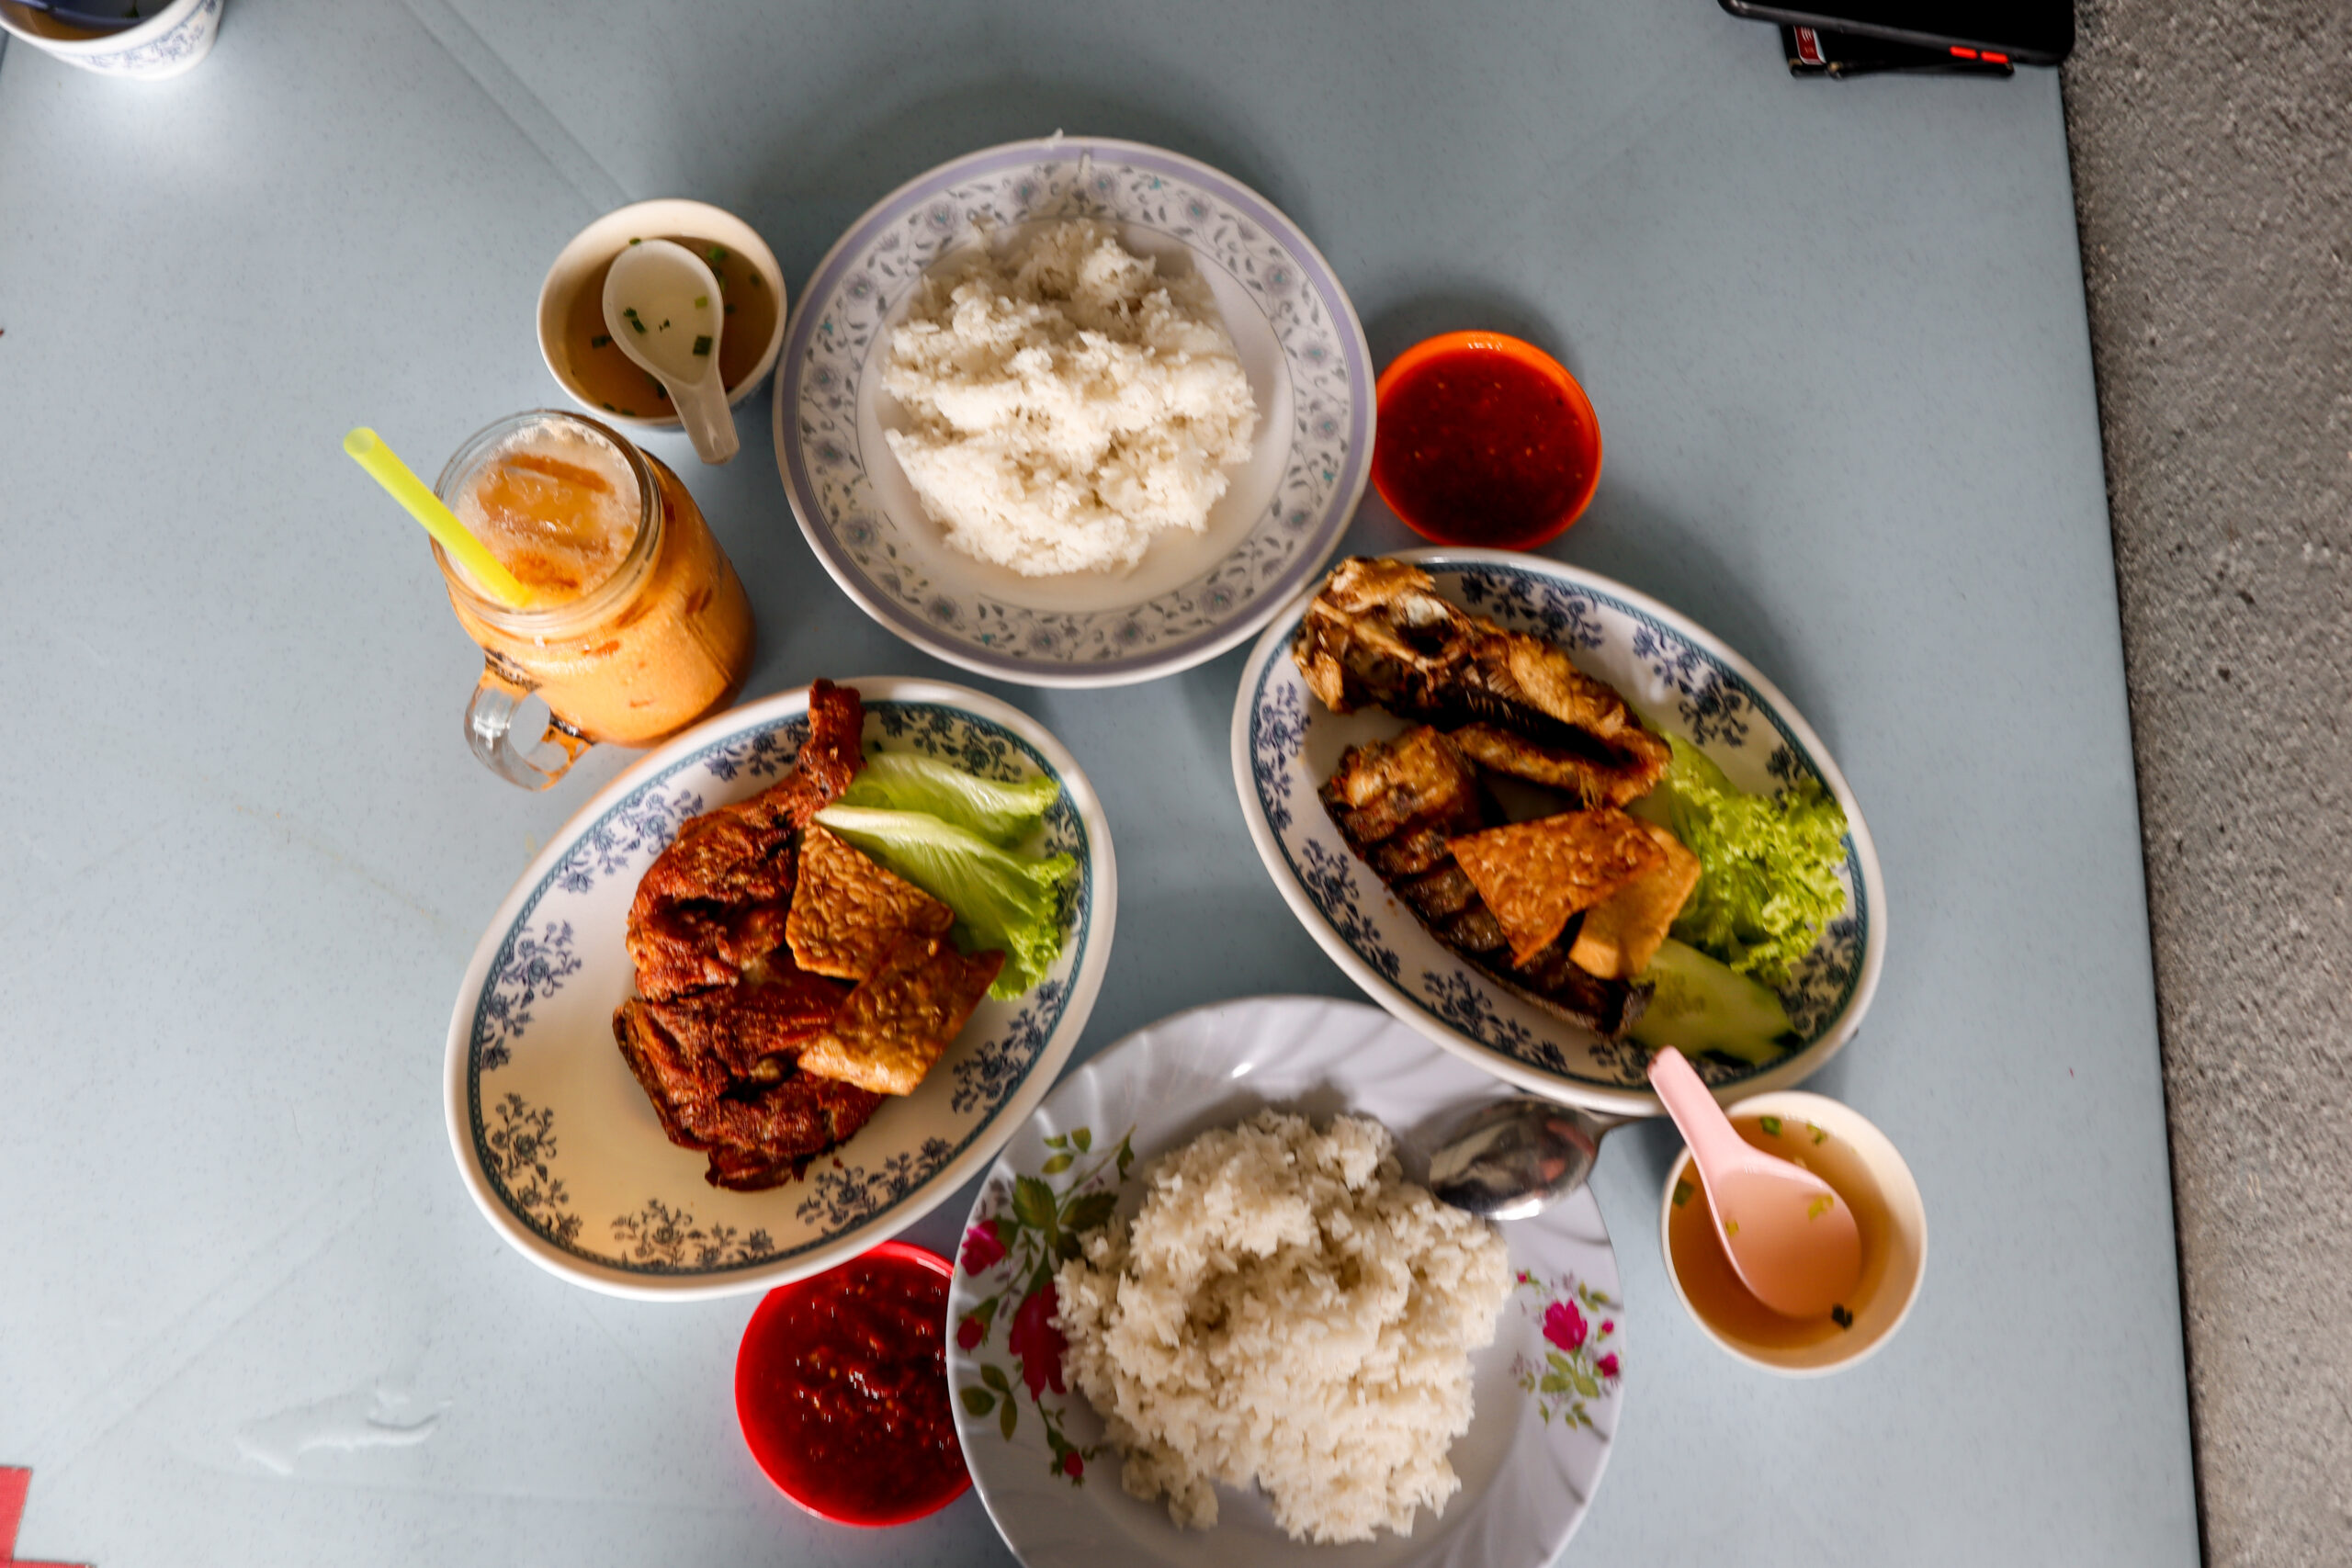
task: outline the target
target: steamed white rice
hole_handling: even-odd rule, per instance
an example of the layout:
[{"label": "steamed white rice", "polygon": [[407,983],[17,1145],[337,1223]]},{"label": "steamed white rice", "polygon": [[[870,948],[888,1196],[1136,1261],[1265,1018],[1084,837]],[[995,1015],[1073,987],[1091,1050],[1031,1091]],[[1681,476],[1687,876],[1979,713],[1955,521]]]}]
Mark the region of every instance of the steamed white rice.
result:
[{"label": "steamed white rice", "polygon": [[1471,1351],[1489,1343],[1510,1283],[1505,1244],[1491,1226],[1402,1179],[1389,1132],[1374,1120],[1341,1116],[1319,1132],[1306,1118],[1267,1111],[1236,1128],[1206,1132],[1157,1166],[1131,1233],[1114,1223],[1057,1276],[1060,1325],[1070,1346],[1065,1365],[1125,1454],[1125,1489],[1145,1500],[1164,1495],[1178,1525],[1208,1528],[1218,1518],[1214,1483],[1262,1488],[1292,1537],[1330,1542],[1371,1540],[1379,1526],[1409,1535],[1417,1507],[1441,1513],[1460,1484],[1446,1454],[1472,1417]]},{"label": "steamed white rice", "polygon": [[950,258],[922,281],[910,317],[892,333],[883,384],[912,423],[886,437],[925,508],[953,547],[1029,576],[1132,567],[1160,532],[1199,531],[1227,485],[1226,468],[1248,461],[1257,411],[1247,379],[1205,282],[1196,276],[1160,276],[1153,261],[1127,253],[1109,225],[1083,220],[1046,225],[1001,256],[986,243]]}]

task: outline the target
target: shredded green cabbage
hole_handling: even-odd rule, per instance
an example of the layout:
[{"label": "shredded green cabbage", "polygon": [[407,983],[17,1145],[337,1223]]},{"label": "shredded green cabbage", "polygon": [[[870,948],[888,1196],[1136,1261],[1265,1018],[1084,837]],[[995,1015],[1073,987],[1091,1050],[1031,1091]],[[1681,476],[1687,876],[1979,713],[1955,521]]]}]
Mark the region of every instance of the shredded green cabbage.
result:
[{"label": "shredded green cabbage", "polygon": [[1641,803],[1653,817],[1662,806],[1665,822],[1702,863],[1702,878],[1672,926],[1672,936],[1778,990],[1788,984],[1793,965],[1814,948],[1829,921],[1845,907],[1846,893],[1836,874],[1845,863],[1846,817],[1834,798],[1810,774],[1769,796],[1743,794],[1697,747],[1669,736],[1674,759],[1657,788]]},{"label": "shredded green cabbage", "polygon": [[864,767],[839,799],[841,805],[923,812],[970,830],[1001,848],[1015,849],[1035,830],[1058,797],[1060,787],[1057,780],[1042,775],[1015,783],[982,778],[932,757],[910,752],[876,752],[865,757]]},{"label": "shredded green cabbage", "polygon": [[1063,886],[1075,874],[1076,861],[1066,853],[1040,859],[1012,853],[967,828],[926,812],[832,805],[816,813],[818,821],[950,907],[957,918],[951,936],[965,952],[1001,949],[1007,959],[989,994],[1001,999],[1021,996],[1042,979],[1058,955],[1062,939],[1059,915]]}]

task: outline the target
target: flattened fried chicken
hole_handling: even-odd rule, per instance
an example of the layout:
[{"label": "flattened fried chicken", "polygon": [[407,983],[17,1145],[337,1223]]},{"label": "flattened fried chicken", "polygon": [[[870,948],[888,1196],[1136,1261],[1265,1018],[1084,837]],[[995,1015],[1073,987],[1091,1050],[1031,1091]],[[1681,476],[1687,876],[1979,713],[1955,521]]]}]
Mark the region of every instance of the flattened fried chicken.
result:
[{"label": "flattened fried chicken", "polygon": [[[764,1080],[737,1077],[710,1037],[711,1015],[631,998],[616,1011],[613,1025],[619,1050],[644,1089],[673,1144],[709,1155],[707,1179],[714,1185],[749,1190],[770,1187],[797,1176],[810,1159],[850,1136],[871,1117],[883,1097],[849,1084],[803,1071],[786,1058],[771,1055],[764,1059],[773,1077]],[[673,1032],[671,1021],[688,1026]]]},{"label": "flattened fried chicken", "polygon": [[735,1077],[754,1081],[777,1081],[786,1074],[808,1041],[829,1025],[851,991],[847,985],[798,970],[788,962],[767,966],[756,980],[672,999],[644,1001],[644,1009],[672,1036],[718,1060]]},{"label": "flattened fried chicken", "polygon": [[[1438,596],[1430,575],[1408,563],[1387,558],[1351,558],[1336,568],[1306,611],[1292,652],[1312,692],[1337,714],[1372,705],[1451,731],[1479,725],[1485,731],[1463,749],[1485,765],[1556,787],[1575,788],[1589,800],[1622,804],[1648,790],[1671,760],[1668,744],[1645,729],[1614,689],[1578,671],[1564,653],[1541,638],[1509,631]],[[1504,734],[1533,745],[1503,746]]]},{"label": "flattened fried chicken", "polygon": [[810,730],[793,769],[760,795],[692,818],[642,877],[628,917],[627,941],[639,991],[614,1015],[616,1040],[673,1143],[709,1155],[708,1180],[719,1186],[761,1188],[791,1179],[814,1156],[854,1134],[881,1102],[878,1095],[799,1069],[797,1057],[839,1010],[850,988],[798,969],[786,948],[788,911],[799,871],[795,838],[818,810],[845,789],[862,764],[863,708],[857,692],[820,679],[810,688]]},{"label": "flattened fried chicken", "polygon": [[662,999],[732,983],[781,945],[797,873],[792,837],[824,806],[846,788],[862,764],[863,705],[856,692],[820,679],[810,688],[810,731],[793,770],[759,795],[691,818],[641,879],[628,916],[627,943],[642,996]]},{"label": "flattened fried chicken", "polygon": [[797,1178],[812,1157],[849,1138],[890,1094],[911,1093],[967,1020],[1004,964],[1001,952],[966,957],[944,940],[955,918],[949,907],[812,821],[815,813],[846,788],[863,764],[859,694],[820,680],[810,689],[810,731],[792,772],[758,796],[692,818],[642,878],[629,914],[627,940],[640,991],[614,1014],[616,1042],[673,1144],[708,1156],[707,1179],[717,1186],[755,1190]]}]

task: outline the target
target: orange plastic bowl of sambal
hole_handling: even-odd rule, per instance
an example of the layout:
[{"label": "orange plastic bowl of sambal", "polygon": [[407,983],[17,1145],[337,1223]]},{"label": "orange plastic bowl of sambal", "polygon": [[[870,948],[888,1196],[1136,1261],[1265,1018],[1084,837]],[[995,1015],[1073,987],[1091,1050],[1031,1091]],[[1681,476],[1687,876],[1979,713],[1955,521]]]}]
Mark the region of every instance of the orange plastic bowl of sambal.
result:
[{"label": "orange plastic bowl of sambal", "polygon": [[1410,528],[1437,544],[1531,550],[1558,536],[1583,513],[1597,487],[1602,462],[1601,434],[1590,402],[1578,382],[1556,360],[1531,344],[1498,332],[1474,331],[1443,334],[1415,344],[1390,364],[1376,382],[1377,430],[1371,478],[1383,500]]},{"label": "orange plastic bowl of sambal", "polygon": [[743,1336],[736,1368],[736,1405],[747,1445],[769,1479],[804,1510],[830,1522],[869,1527],[901,1525],[934,1512],[963,1494],[970,1484],[950,1408],[946,1366],[948,1260],[913,1246],[893,1240],[827,1272],[771,1291],[756,1308]]}]

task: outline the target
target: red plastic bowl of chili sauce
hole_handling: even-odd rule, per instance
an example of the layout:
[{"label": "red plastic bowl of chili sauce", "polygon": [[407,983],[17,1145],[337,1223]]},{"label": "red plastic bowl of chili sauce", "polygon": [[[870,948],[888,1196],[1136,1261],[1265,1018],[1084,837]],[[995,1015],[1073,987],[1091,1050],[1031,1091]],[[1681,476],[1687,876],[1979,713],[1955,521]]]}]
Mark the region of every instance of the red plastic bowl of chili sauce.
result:
[{"label": "red plastic bowl of chili sauce", "polygon": [[908,1243],[889,1242],[827,1272],[770,1292],[753,1313],[738,1354],[735,1401],[745,1438],[762,1470],[795,1504],[830,1522],[872,1527],[901,1525],[936,1511],[964,1493],[970,1483],[950,1410],[945,1343],[950,1263]]},{"label": "red plastic bowl of chili sauce", "polygon": [[1390,364],[1376,383],[1377,430],[1371,478],[1385,503],[1416,532],[1439,544],[1529,549],[1551,540],[1576,520],[1594,494],[1601,468],[1602,447],[1597,419],[1582,388],[1557,361],[1528,343],[1496,332],[1460,332],[1429,339],[1408,350]]}]

